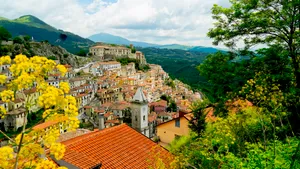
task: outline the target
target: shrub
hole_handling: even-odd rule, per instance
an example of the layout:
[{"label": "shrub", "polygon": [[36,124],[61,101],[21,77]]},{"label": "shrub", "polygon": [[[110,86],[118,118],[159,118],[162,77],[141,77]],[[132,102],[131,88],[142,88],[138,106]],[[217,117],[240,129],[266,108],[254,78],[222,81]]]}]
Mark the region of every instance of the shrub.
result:
[{"label": "shrub", "polygon": [[52,60],[56,60],[58,59],[54,56],[49,56],[48,59]]},{"label": "shrub", "polygon": [[19,37],[15,37],[13,40],[14,43],[21,44],[23,43],[23,40]]},{"label": "shrub", "polygon": [[28,42],[29,40],[30,42],[31,37],[28,35],[27,35],[23,37],[24,41]]},{"label": "shrub", "polygon": [[70,55],[67,54],[63,54],[63,57],[66,58]]},{"label": "shrub", "polygon": [[87,54],[87,52],[86,51],[81,49],[77,54],[79,56],[86,56]]}]

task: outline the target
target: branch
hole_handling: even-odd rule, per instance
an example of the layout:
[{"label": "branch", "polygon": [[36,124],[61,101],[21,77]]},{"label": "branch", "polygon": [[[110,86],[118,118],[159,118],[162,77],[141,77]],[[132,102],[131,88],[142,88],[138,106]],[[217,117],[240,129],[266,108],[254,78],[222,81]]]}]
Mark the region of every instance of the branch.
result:
[{"label": "branch", "polygon": [[0,133],[1,133],[7,138],[14,143],[16,142],[8,136],[1,130],[0,129]]}]

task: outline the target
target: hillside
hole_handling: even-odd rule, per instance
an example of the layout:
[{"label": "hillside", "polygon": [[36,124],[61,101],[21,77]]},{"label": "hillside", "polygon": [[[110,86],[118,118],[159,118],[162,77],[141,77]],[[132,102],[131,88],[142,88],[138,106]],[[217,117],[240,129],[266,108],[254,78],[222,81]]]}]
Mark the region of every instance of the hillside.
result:
[{"label": "hillside", "polygon": [[[14,56],[18,54],[22,53],[28,56],[44,56],[50,59],[54,59],[59,60],[61,64],[69,64],[73,66],[74,67],[79,67],[91,61],[91,59],[86,57],[81,57],[70,53],[65,49],[59,46],[55,46],[45,42],[26,42],[22,44],[16,44],[3,46],[1,47],[1,55],[9,55]],[[4,51],[6,53],[2,53]]]},{"label": "hillside", "polygon": [[61,46],[70,52],[75,53],[76,53],[82,49],[87,50],[89,46],[90,46],[95,43],[94,42],[88,39],[86,39],[72,33],[63,31],[64,30],[59,30],[51,26],[46,23],[35,17],[30,15],[25,15],[27,16],[22,16],[19,18],[12,20],[7,19],[2,17],[0,17],[0,26],[4,27],[5,28],[14,36],[24,35],[28,35],[34,38],[35,41],[42,41],[46,40],[50,42],[50,43],[54,45]]},{"label": "hillside", "polygon": [[206,82],[204,78],[199,75],[199,71],[196,68],[205,58],[208,54],[207,53],[197,52],[192,52],[183,50],[173,49],[168,49],[148,48],[138,48],[138,50],[142,51],[145,55],[148,63],[158,64],[162,66],[165,71],[168,72],[171,77],[176,78],[186,83],[195,88],[196,88],[204,82]]}]

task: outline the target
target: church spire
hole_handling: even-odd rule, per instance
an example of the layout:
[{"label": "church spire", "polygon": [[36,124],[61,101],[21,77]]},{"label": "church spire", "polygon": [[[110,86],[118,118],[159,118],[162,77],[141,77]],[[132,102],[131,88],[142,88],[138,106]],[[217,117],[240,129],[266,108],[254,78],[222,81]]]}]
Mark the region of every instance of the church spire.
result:
[{"label": "church spire", "polygon": [[133,102],[138,102],[143,103],[147,102],[146,96],[144,94],[141,87],[139,87],[136,92],[133,98]]}]

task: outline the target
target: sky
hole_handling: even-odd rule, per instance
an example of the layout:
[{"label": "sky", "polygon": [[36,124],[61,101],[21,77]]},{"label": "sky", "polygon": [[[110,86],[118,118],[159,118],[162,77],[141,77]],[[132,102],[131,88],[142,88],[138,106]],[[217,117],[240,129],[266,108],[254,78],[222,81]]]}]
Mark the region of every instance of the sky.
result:
[{"label": "sky", "polygon": [[50,25],[62,30],[69,31],[84,37],[88,37],[94,34],[101,33],[108,33],[126,38],[130,40],[140,41],[159,44],[179,44],[197,46],[212,46],[212,40],[206,36],[209,29],[213,27],[213,20],[211,17],[211,9],[214,3],[223,6],[229,6],[229,0],[0,0],[0,16],[10,19],[14,19],[24,15],[34,15]]}]

